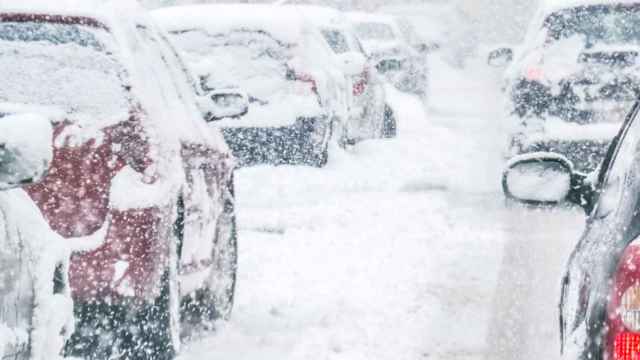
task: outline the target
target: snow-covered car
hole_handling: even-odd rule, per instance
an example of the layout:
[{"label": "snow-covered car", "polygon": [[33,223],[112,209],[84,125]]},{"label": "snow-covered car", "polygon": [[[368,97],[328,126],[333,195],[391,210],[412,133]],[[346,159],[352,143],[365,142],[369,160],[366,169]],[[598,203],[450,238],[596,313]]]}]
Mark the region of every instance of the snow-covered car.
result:
[{"label": "snow-covered car", "polygon": [[24,9],[0,12],[0,73],[4,82],[0,92],[0,103],[10,103],[53,114],[53,153],[49,170],[39,182],[24,188],[51,228],[67,241],[72,251],[68,274],[76,321],[75,331],[64,347],[66,355],[97,359],[119,357],[135,359],[172,359],[179,350],[181,326],[204,323],[228,316],[233,302],[236,262],[233,178],[234,160],[219,130],[208,126],[203,118],[189,81],[167,39],[146,13],[133,3],[114,2],[103,6],[83,6],[58,13],[24,5]]},{"label": "snow-covered car", "polygon": [[377,72],[371,70],[376,66],[365,58],[364,51],[356,36],[353,26],[342,12],[327,7],[313,6],[295,6],[298,11],[317,27],[331,50],[337,64],[342,64],[342,70],[351,86],[347,91],[349,110],[349,117],[341,126],[334,127],[334,134],[341,144],[353,144],[359,141],[369,139],[395,137],[397,130],[396,118],[393,111],[387,101],[383,80]]},{"label": "snow-covered car", "polygon": [[640,1],[606,1],[576,0],[545,4],[532,22],[524,43],[519,49],[499,48],[490,54],[489,63],[500,67],[514,59],[506,71],[504,88],[508,99],[508,111],[511,122],[510,154],[541,151],[553,151],[562,153],[572,160],[579,169],[591,171],[601,162],[608,144],[621,124],[617,122],[640,94],[639,58],[640,46],[640,33],[637,26],[640,21]]},{"label": "snow-covered car", "polygon": [[38,114],[16,113],[3,109],[0,113],[0,359],[35,359],[42,360],[59,358],[66,340],[73,330],[73,308],[67,274],[69,254],[67,244],[63,238],[51,230],[40,211],[21,188],[36,182],[46,174],[53,155],[52,146],[53,130],[49,119]]},{"label": "snow-covered car", "polygon": [[590,359],[630,360],[640,358],[640,229],[639,224],[640,204],[638,195],[640,190],[640,103],[636,103],[626,118],[621,129],[614,138],[598,171],[589,175],[577,172],[569,159],[559,153],[536,153],[520,155],[512,160],[504,176],[504,190],[508,197],[517,201],[535,205],[554,205],[569,203],[582,207],[588,215],[586,230],[570,256],[566,273],[563,279],[560,306],[560,328],[564,359],[584,360]]},{"label": "snow-covered car", "polygon": [[426,57],[415,50],[404,39],[403,34],[393,16],[381,14],[351,12],[346,14],[354,26],[356,34],[366,54],[376,65],[377,71],[399,90],[419,95],[424,101],[427,97],[429,76]]},{"label": "snow-covered car", "polygon": [[240,116],[214,121],[221,129],[231,149],[242,165],[303,163],[323,167],[328,160],[328,146],[332,130],[332,123],[347,118],[347,82],[318,29],[307,23],[296,9],[283,6],[248,4],[218,4],[168,7],[153,11],[154,18],[169,32],[174,44],[184,51],[186,61],[206,91],[242,91],[250,103],[246,113]]},{"label": "snow-covered car", "polygon": [[391,15],[395,17],[398,28],[403,37],[404,41],[418,52],[427,54],[434,51],[439,50],[442,46],[447,44],[452,29],[446,25],[447,21],[451,21],[450,16],[452,4],[446,3],[426,4],[398,5],[388,5],[379,7],[377,11],[382,14]]}]

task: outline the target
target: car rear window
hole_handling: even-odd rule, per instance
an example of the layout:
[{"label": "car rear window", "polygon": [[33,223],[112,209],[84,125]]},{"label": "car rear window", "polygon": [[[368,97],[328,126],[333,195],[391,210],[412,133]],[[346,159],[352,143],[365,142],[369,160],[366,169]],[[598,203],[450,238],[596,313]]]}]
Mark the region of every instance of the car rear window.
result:
[{"label": "car rear window", "polygon": [[584,38],[585,44],[588,47],[601,43],[609,44],[630,43],[640,43],[640,6],[606,5],[594,5],[592,6],[581,6],[557,12],[547,18],[544,25],[548,33],[548,41],[551,42],[578,36]]},{"label": "car rear window", "polygon": [[288,63],[292,58],[292,50],[296,45],[282,42],[276,39],[266,32],[260,31],[233,31],[222,34],[210,34],[202,30],[189,30],[171,33],[175,41],[186,54],[186,58],[193,71],[198,75],[205,90],[236,88],[240,88],[258,97],[268,97],[275,91],[283,86],[289,69]]},{"label": "car rear window", "polygon": [[108,30],[85,25],[39,22],[34,21],[20,22],[7,21],[0,23],[0,76],[4,84],[0,87],[0,102],[17,103],[53,107],[69,114],[92,117],[96,120],[103,120],[127,116],[129,109],[129,103],[125,86],[125,72],[114,56],[115,42]]}]

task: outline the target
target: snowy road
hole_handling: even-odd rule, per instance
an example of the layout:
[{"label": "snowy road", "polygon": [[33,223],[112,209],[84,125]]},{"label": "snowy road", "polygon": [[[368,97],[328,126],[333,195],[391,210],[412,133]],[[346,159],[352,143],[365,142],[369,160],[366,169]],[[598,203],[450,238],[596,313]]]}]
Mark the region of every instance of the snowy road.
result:
[{"label": "snowy road", "polygon": [[566,255],[581,229],[579,213],[562,211],[553,214],[506,207],[499,191],[501,132],[496,104],[497,92],[486,90],[486,79],[454,81],[451,74],[436,74],[432,107],[426,113],[416,99],[393,92],[392,103],[400,119],[400,135],[396,140],[364,142],[349,152],[337,150],[326,169],[290,167],[244,169],[237,175],[238,210],[240,230],[240,265],[236,305],[231,322],[221,324],[215,332],[186,345],[181,360],[219,359],[238,360],[305,360],[328,359],[369,360],[440,359],[523,359],[523,351],[538,355],[557,354],[556,320],[557,284]]}]

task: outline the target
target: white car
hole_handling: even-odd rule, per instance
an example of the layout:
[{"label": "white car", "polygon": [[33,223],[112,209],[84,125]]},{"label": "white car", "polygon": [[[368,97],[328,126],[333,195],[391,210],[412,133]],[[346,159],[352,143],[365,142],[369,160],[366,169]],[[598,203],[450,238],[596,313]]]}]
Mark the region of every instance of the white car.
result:
[{"label": "white car", "polygon": [[203,89],[211,91],[235,91],[244,93],[250,104],[244,115],[225,119],[213,119],[215,124],[222,129],[227,142],[242,165],[302,163],[317,166],[326,164],[328,157],[328,145],[334,122],[348,118],[347,82],[328,46],[317,29],[311,25],[293,8],[270,5],[238,4],[180,6],[164,8],[153,11],[153,17],[169,32],[175,46],[183,50],[186,61],[199,80]]},{"label": "white car", "polygon": [[52,157],[52,127],[48,118],[33,114],[14,114],[0,113],[0,359],[54,359],[60,355],[65,341],[73,331],[73,305],[69,288],[67,272],[69,259],[68,243],[50,228],[40,211],[21,187],[35,183],[45,174]]},{"label": "white car", "polygon": [[387,102],[383,78],[375,70],[375,64],[365,58],[364,50],[356,36],[353,26],[342,12],[327,7],[313,6],[294,6],[298,11],[317,27],[331,49],[336,62],[343,65],[341,69],[351,86],[347,89],[347,95],[349,107],[349,116],[340,128],[334,128],[334,134],[341,144],[353,144],[359,141],[370,139],[395,137],[397,130],[396,118],[392,109]]},{"label": "white car", "polygon": [[388,79],[390,83],[400,90],[418,95],[425,101],[427,97],[429,76],[426,58],[412,47],[405,41],[404,36],[394,17],[389,15],[358,12],[352,12],[347,14],[355,28],[356,34],[369,58],[376,63],[376,69]]},{"label": "white car", "polygon": [[550,3],[543,6],[532,22],[524,42],[519,48],[498,48],[489,55],[489,64],[503,67],[507,64],[504,88],[512,127],[511,154],[550,151],[561,153],[569,158],[579,170],[593,171],[604,157],[609,143],[617,132],[621,122],[640,94],[640,78],[639,73],[640,33],[636,24],[640,23],[640,1],[575,0],[570,2]]}]

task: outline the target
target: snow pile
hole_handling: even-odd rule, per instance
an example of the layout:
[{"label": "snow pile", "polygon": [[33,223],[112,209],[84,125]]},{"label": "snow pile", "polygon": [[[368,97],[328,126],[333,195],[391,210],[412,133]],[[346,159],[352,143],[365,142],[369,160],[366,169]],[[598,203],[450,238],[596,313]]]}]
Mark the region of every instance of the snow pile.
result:
[{"label": "snow pile", "polygon": [[268,5],[250,4],[218,4],[214,5],[194,5],[163,8],[153,11],[154,17],[167,31],[172,32],[193,29],[202,29],[211,34],[225,33],[236,30],[253,31],[263,31],[283,42],[291,44],[300,43],[303,35],[301,30],[307,28],[303,18],[295,9]]},{"label": "snow pile", "polygon": [[88,39],[78,38],[77,41],[92,42],[91,46],[72,44],[52,44],[45,41],[22,42],[0,36],[0,45],[2,49],[0,60],[0,75],[4,80],[4,85],[0,90],[0,101],[59,107],[67,112],[84,115],[96,121],[106,121],[127,116],[129,106],[122,87],[122,68],[104,51],[112,51],[103,48],[103,41],[99,42],[92,34],[103,35],[101,41],[106,34],[100,30],[80,29],[76,26],[58,25],[37,25],[35,29],[28,25],[3,23],[0,27],[0,32],[4,33],[10,27],[19,28],[17,36],[38,31],[43,32],[42,37],[59,36],[58,33],[75,31],[91,37]]},{"label": "snow pile", "polygon": [[[4,223],[0,228],[5,230],[0,235],[0,241],[3,249],[2,260],[14,264],[13,271],[5,274],[5,283],[10,285],[0,290],[0,301],[3,309],[15,309],[15,314],[7,313],[0,314],[0,321],[7,321],[0,326],[0,331],[14,335],[14,339],[7,337],[0,337],[0,349],[4,347],[6,351],[27,346],[25,341],[29,338],[30,344],[31,358],[35,360],[44,360],[57,358],[67,337],[73,332],[73,307],[67,282],[66,273],[69,250],[64,239],[51,230],[38,209],[23,190],[11,190],[0,193],[0,222]],[[60,265],[63,287],[60,293],[53,294],[53,280],[55,271]],[[10,340],[18,340],[19,343],[11,344]]]},{"label": "snow pile", "polygon": [[0,118],[0,189],[18,185],[24,181],[37,181],[45,174],[52,159],[53,155],[51,140],[53,132],[49,120],[40,115],[30,114],[21,114],[19,115],[7,115]]}]

